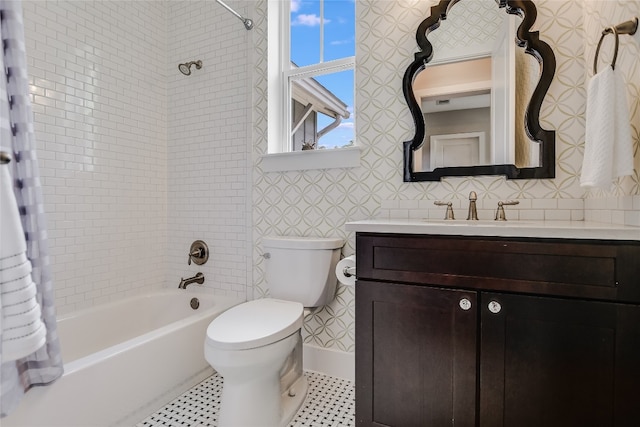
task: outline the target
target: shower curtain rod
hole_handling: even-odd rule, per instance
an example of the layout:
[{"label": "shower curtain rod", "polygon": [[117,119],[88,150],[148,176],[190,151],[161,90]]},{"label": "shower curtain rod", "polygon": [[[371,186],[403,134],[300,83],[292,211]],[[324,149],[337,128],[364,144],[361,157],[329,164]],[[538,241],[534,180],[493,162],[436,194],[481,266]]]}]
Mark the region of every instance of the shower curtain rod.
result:
[{"label": "shower curtain rod", "polygon": [[253,27],[253,22],[251,19],[245,18],[221,0],[216,0],[217,4],[218,3],[243,22],[244,25],[247,30],[251,30]]}]

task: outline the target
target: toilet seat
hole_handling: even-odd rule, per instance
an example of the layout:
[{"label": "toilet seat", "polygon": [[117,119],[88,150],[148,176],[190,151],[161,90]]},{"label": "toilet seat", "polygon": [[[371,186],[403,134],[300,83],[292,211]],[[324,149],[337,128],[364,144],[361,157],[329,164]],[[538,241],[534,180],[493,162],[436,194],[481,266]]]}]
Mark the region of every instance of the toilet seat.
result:
[{"label": "toilet seat", "polygon": [[207,329],[207,339],[213,347],[225,350],[243,350],[265,346],[285,338],[295,332],[302,327],[304,307],[300,303],[268,298],[246,302],[231,308],[220,315],[211,322]]}]

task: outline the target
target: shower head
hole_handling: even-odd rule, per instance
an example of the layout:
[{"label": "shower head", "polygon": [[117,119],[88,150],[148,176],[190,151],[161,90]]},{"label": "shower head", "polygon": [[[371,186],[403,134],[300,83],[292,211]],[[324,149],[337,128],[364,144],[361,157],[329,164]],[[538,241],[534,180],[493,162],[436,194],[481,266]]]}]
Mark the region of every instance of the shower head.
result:
[{"label": "shower head", "polygon": [[190,75],[191,71],[190,72],[190,67],[183,63],[184,64],[179,64],[178,68],[180,72],[184,74],[185,75]]},{"label": "shower head", "polygon": [[191,74],[191,65],[195,65],[196,69],[201,69],[202,65],[202,61],[200,60],[196,60],[198,61],[191,61],[186,63],[182,63],[178,65],[178,68],[181,73],[187,76]]}]

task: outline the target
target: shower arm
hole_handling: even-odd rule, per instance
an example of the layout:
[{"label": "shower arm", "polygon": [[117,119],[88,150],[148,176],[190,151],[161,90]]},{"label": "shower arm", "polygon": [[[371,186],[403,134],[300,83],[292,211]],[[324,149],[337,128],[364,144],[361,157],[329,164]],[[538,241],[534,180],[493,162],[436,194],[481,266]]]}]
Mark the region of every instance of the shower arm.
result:
[{"label": "shower arm", "polygon": [[253,22],[251,19],[245,18],[221,0],[216,0],[217,4],[218,3],[226,9],[232,14],[242,21],[244,25],[247,30],[251,30],[253,27]]}]

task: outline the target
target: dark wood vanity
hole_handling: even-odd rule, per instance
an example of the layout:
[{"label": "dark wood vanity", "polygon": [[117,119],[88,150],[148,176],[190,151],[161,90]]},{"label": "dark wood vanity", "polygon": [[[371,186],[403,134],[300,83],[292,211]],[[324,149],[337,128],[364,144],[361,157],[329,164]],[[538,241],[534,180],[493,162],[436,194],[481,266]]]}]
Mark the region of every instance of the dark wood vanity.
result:
[{"label": "dark wood vanity", "polygon": [[358,426],[475,426],[535,427],[640,426],[640,241],[427,235],[358,232],[356,236],[357,261],[356,310],[356,417]]}]

